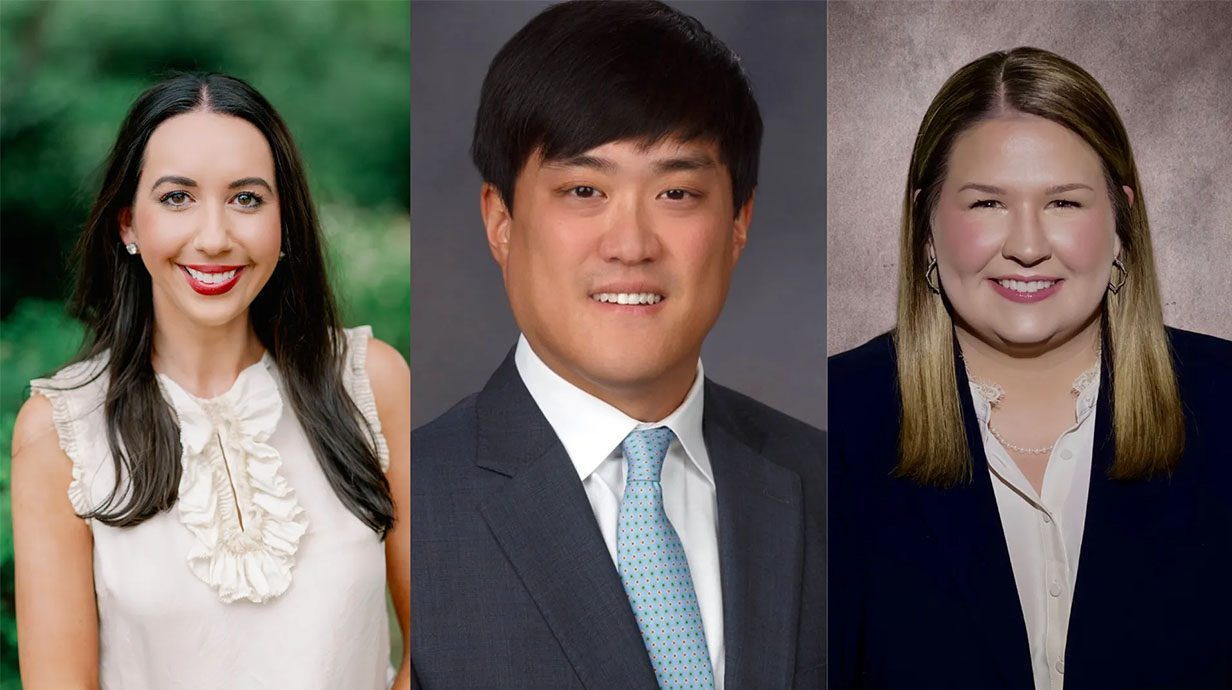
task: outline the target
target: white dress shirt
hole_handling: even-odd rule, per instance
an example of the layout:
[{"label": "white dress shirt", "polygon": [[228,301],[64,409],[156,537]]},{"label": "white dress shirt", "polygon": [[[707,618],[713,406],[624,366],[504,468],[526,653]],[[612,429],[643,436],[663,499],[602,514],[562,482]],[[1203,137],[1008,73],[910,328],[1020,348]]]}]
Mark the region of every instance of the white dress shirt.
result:
[{"label": "white dress shirt", "polygon": [[617,526],[627,470],[620,444],[634,430],[667,426],[675,434],[662,467],[661,482],[665,512],[679,536],[690,568],[713,670],[716,690],[724,689],[724,628],[718,546],[717,500],[712,471],[702,432],[704,371],[699,360],[694,383],[681,405],[663,419],[652,423],[640,423],[607,403],[579,389],[550,369],[536,354],[522,335],[515,350],[515,363],[521,379],[563,445],[577,471],[614,564],[618,568]]},{"label": "white dress shirt", "polygon": [[1025,622],[1036,690],[1062,690],[1065,667],[1064,657],[1071,606],[1085,522],[1090,480],[1099,382],[1097,373],[1093,382],[1080,393],[1076,402],[1076,422],[1059,436],[1048,459],[1040,493],[1035,490],[1004,447],[989,430],[990,406],[973,384],[971,388],[997,504]]}]

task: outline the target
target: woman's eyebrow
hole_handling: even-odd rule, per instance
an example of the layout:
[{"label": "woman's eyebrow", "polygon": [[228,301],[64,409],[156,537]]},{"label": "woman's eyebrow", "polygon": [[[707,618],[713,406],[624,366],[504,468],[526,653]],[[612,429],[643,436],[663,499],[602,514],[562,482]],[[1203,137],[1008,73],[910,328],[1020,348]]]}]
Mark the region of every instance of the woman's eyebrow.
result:
[{"label": "woman's eyebrow", "polygon": [[[1069,183],[1065,184],[1051,186],[1044,190],[1045,195],[1057,194],[1080,189],[1084,189],[1094,191],[1089,185],[1082,183]],[[970,189],[986,193],[1003,195],[1008,193],[1005,189],[1000,187],[976,183],[968,183],[959,188],[958,193]]]},{"label": "woman's eyebrow", "polygon": [[[228,185],[231,189],[248,186],[260,186],[264,187],[272,193],[273,191],[272,187],[267,181],[260,177],[246,177],[235,180]],[[152,188],[156,188],[163,183],[171,183],[183,186],[194,187],[199,185],[194,179],[176,175],[167,175],[159,178],[154,182]]]},{"label": "woman's eyebrow", "polygon": [[1090,191],[1094,191],[1090,186],[1082,183],[1070,183],[1050,187],[1044,191],[1049,195],[1062,193],[1079,189],[1085,189]]},{"label": "woman's eyebrow", "polygon": [[157,179],[152,186],[152,188],[156,188],[160,185],[167,182],[190,187],[197,187],[197,182],[189,178],[175,175],[166,175]]},{"label": "woman's eyebrow", "polygon": [[962,192],[969,189],[991,194],[998,194],[1002,195],[1006,194],[1006,190],[1002,188],[990,185],[975,183],[968,183],[959,188],[958,192]]},{"label": "woman's eyebrow", "polygon": [[246,177],[234,181],[229,184],[229,188],[235,188],[247,186],[262,186],[272,193],[273,193],[272,186],[260,177]]}]

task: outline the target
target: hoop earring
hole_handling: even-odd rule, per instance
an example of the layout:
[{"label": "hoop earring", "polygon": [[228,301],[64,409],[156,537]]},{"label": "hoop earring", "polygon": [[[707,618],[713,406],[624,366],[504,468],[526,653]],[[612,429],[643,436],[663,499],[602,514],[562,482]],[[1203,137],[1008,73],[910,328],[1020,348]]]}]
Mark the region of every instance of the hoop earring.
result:
[{"label": "hoop earring", "polygon": [[129,255],[137,255],[139,252],[138,245],[135,243],[130,243],[125,245],[125,249]]},{"label": "hoop earring", "polygon": [[[939,279],[939,270],[937,262],[935,258],[930,258],[930,262],[925,274],[925,281],[931,291],[936,294],[941,294],[941,289]],[[936,286],[930,281],[930,276],[934,269],[937,269],[937,284]]]},{"label": "hoop earring", "polygon": [[1110,280],[1108,288],[1113,294],[1118,294],[1121,288],[1124,286],[1128,276],[1128,272],[1119,258],[1120,257],[1114,257],[1112,265],[1116,269],[1121,271],[1120,281],[1115,283]]}]

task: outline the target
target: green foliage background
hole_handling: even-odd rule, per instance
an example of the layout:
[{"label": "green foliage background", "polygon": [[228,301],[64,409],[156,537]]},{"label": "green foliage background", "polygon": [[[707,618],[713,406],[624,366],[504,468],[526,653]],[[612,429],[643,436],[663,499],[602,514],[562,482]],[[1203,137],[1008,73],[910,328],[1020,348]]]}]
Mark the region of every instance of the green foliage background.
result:
[{"label": "green foliage background", "polygon": [[207,2],[138,1],[56,2],[0,1],[0,413],[0,690],[18,689],[9,480],[11,430],[31,378],[46,374],[70,358],[81,340],[81,328],[64,315],[64,299],[73,281],[65,263],[101,181],[102,166],[126,111],[139,93],[169,70],[221,71],[247,80],[279,110],[299,146],[326,232],[334,281],[347,325],[372,324],[376,335],[409,356],[409,3],[392,1],[292,2]]}]

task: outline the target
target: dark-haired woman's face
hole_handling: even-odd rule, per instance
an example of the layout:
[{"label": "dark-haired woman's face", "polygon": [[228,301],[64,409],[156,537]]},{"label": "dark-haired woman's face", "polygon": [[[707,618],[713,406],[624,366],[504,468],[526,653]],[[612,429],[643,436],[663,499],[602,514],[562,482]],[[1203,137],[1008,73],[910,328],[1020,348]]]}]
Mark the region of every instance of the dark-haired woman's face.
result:
[{"label": "dark-haired woman's face", "polygon": [[958,137],[951,153],[947,175],[932,216],[933,244],[942,284],[960,325],[987,342],[1013,348],[1059,345],[1091,325],[1099,310],[1119,247],[1114,213],[1099,155],[1075,133],[1050,120],[1030,115],[1013,115],[980,123]]},{"label": "dark-haired woman's face", "polygon": [[138,244],[141,260],[151,276],[155,318],[158,327],[214,328],[246,319],[248,308],[275,270],[280,249],[281,226],[273,157],[267,141],[256,127],[241,118],[209,112],[191,112],[169,118],[154,130],[145,149],[142,168],[132,206],[120,214],[122,242]]}]

